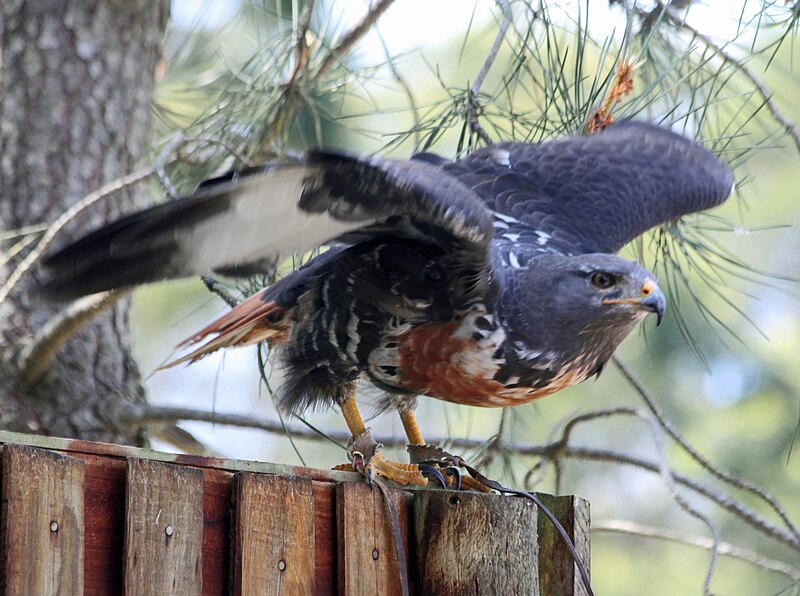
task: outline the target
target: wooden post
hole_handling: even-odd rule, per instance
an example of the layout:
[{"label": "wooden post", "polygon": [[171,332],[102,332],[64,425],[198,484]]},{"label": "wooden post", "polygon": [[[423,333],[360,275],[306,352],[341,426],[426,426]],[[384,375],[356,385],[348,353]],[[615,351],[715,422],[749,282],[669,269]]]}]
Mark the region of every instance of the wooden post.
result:
[{"label": "wooden post", "polygon": [[124,590],[126,594],[140,596],[193,595],[202,593],[203,483],[202,470],[139,459],[130,459],[128,465],[126,504]]},{"label": "wooden post", "polygon": [[[319,595],[400,594],[400,577],[391,523],[383,493],[355,474],[244,461],[160,453],[130,447],[1,432],[2,504],[0,511],[0,595],[58,593],[227,596],[231,594],[310,594]],[[586,594],[571,556],[552,525],[531,502],[518,498],[456,491],[389,489],[389,497],[396,511],[413,594],[530,594],[574,596]],[[580,498],[540,496],[570,534],[587,568],[589,563],[589,505]]]},{"label": "wooden post", "polygon": [[315,595],[315,559],[314,498],[311,479],[242,473],[236,478],[235,531],[233,576],[233,595],[263,594],[294,596]]},{"label": "wooden post", "polygon": [[48,451],[13,444],[3,448],[2,519],[2,537],[5,559],[5,595],[30,596],[52,594],[82,594],[84,587],[83,579],[84,555],[83,542],[84,520],[84,468],[82,460]]},{"label": "wooden post", "polygon": [[[541,593],[545,595],[554,594],[566,594],[578,596],[585,596],[586,592],[577,568],[573,559],[553,524],[540,511],[539,518],[540,551],[539,556]],[[573,543],[587,571],[590,571],[590,510],[588,501],[575,496],[555,496],[539,493],[537,495],[545,506],[551,511],[563,526]]]},{"label": "wooden post", "polygon": [[[368,594],[387,596],[400,595],[399,570],[386,503],[381,491],[364,483],[345,482],[337,485],[337,527],[339,558],[339,594],[343,596],[354,596]],[[408,546],[408,504],[404,490],[390,489],[389,494],[397,511],[404,543]]]},{"label": "wooden post", "polygon": [[530,501],[493,495],[436,491],[422,491],[415,494],[415,530],[417,555],[418,593],[451,596],[467,594],[539,595],[537,559],[537,506]]}]

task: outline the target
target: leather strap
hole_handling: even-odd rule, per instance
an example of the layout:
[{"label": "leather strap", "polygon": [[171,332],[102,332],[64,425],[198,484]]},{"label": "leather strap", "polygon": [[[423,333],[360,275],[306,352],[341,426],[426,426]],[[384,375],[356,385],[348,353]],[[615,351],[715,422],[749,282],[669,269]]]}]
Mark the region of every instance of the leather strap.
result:
[{"label": "leather strap", "polygon": [[397,510],[391,499],[388,489],[385,484],[376,478],[371,481],[378,486],[382,493],[390,518],[392,533],[399,573],[400,584],[402,596],[409,596],[409,587],[407,562]]}]

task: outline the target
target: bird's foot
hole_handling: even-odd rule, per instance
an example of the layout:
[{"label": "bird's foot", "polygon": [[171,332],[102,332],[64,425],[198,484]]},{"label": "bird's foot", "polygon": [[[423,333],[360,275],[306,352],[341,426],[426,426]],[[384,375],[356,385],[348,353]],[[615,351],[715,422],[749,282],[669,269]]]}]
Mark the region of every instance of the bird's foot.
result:
[{"label": "bird's foot", "polygon": [[468,473],[465,473],[462,465],[465,461],[459,456],[454,456],[435,445],[424,444],[426,445],[411,445],[407,447],[412,464],[437,469],[444,478],[443,487],[450,487],[459,490],[474,490],[486,493],[491,492],[491,489]]},{"label": "bird's foot", "polygon": [[382,445],[373,438],[371,429],[367,428],[364,432],[353,438],[348,446],[347,453],[351,463],[334,467],[338,470],[351,470],[359,472],[371,482],[379,475],[401,485],[413,485],[424,486],[428,484],[428,477],[442,477],[442,484],[446,481],[438,470],[432,472],[432,466],[400,463],[386,459],[380,451]]},{"label": "bird's foot", "polygon": [[351,463],[335,466],[335,470],[360,472],[370,482],[379,475],[401,485],[409,485],[426,486],[431,479],[443,488],[449,488],[457,490],[473,490],[488,493],[491,489],[464,471],[459,462],[464,462],[459,456],[454,456],[434,445],[408,445],[411,463],[407,464],[385,459],[380,450],[382,445],[373,438],[371,429],[367,428],[364,432],[352,439],[348,446],[347,453]]}]

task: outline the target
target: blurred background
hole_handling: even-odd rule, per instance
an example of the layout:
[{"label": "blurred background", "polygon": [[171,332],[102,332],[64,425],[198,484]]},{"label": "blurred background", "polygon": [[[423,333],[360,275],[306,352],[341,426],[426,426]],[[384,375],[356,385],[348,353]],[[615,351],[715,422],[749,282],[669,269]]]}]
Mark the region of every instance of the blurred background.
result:
[{"label": "blurred background", "polygon": [[[800,285],[800,148],[772,112],[773,108],[792,124],[800,121],[798,3],[733,1],[673,2],[665,13],[655,3],[595,2],[511,3],[511,25],[477,95],[473,87],[502,26],[504,10],[495,2],[397,0],[363,38],[322,76],[304,78],[303,45],[310,64],[360,22],[370,6],[361,2],[316,2],[307,21],[308,2],[174,0],[157,91],[154,147],[159,147],[177,131],[223,139],[244,154],[236,157],[223,146],[168,173],[181,193],[217,169],[317,144],[405,158],[420,149],[455,158],[482,143],[468,124],[470,105],[477,106],[477,121],[492,140],[536,140],[581,130],[612,86],[618,64],[636,58],[633,92],[611,108],[614,118],[634,117],[663,123],[700,140],[734,166],[738,188],[732,200],[712,213],[656,233],[623,252],[655,269],[670,295],[669,313],[661,328],[649,320],[623,344],[618,356],[633,371],[680,434],[719,468],[749,481],[776,497],[792,519],[800,519]],[[484,447],[459,449],[468,460],[483,460],[488,476],[541,491],[580,495],[591,502],[593,525],[592,577],[597,594],[701,594],[710,554],[698,547],[641,536],[651,526],[691,541],[711,536],[707,526],[680,507],[662,476],[613,459],[566,457],[555,462],[516,452],[518,446],[543,445],[559,437],[565,421],[590,411],[645,407],[638,393],[612,364],[600,378],[506,413],[421,400],[417,414],[428,439],[476,438]],[[261,379],[258,349],[241,349],[213,355],[194,365],[151,373],[173,355],[173,346],[228,308],[198,280],[153,285],[134,292],[133,328],[136,352],[151,402],[280,423],[268,388],[280,384],[280,371],[265,367],[267,383]],[[800,594],[796,577],[763,567],[783,562],[800,569],[798,550],[792,550],[681,484],[679,494],[715,524],[724,540],[772,561],[759,565],[723,555],[713,578],[712,591],[718,594]],[[213,453],[231,457],[327,468],[345,461],[345,451],[327,442],[223,424],[184,420],[179,425]],[[659,454],[651,425],[637,417],[603,416],[576,426],[569,443],[595,453],[613,452],[659,464]],[[779,527],[780,519],[763,501],[714,479],[673,442],[662,437],[669,468],[743,504]],[[347,430],[338,412],[308,412],[307,421],[325,432]],[[403,436],[399,419],[388,413],[368,422],[382,437]],[[620,521],[634,522],[632,535],[599,530]],[[175,449],[154,432],[156,448]],[[291,429],[304,427],[296,420],[284,421]],[[154,202],[164,193],[153,185]],[[768,103],[754,80],[766,88]]]}]

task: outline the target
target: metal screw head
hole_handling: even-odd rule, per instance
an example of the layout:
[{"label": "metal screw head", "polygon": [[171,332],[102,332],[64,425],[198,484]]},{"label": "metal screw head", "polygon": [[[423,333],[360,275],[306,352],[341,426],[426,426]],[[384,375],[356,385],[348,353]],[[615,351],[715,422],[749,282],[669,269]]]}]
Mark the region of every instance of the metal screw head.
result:
[{"label": "metal screw head", "polygon": [[372,554],[373,561],[374,560],[378,560],[379,556],[379,552],[378,549],[373,549]]},{"label": "metal screw head", "polygon": [[165,528],[165,534],[169,537],[173,536],[174,532],[174,529],[172,525],[167,525]]},{"label": "metal screw head", "polygon": [[59,529],[59,525],[57,521],[54,520],[50,522],[50,528],[51,532],[56,533]]},{"label": "metal screw head", "polygon": [[286,564],[285,560],[280,560],[278,564],[279,569],[280,571],[284,571],[286,568]]}]

